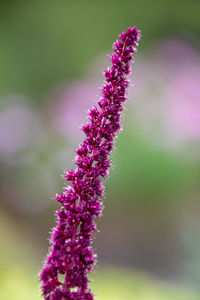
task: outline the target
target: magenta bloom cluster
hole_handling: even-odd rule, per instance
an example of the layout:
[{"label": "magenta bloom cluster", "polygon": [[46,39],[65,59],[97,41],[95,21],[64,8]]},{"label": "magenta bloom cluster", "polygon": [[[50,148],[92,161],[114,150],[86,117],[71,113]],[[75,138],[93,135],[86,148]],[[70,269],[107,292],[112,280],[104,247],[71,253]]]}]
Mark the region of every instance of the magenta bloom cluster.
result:
[{"label": "magenta bloom cluster", "polygon": [[106,80],[105,84],[102,88],[102,96],[98,102],[97,106],[92,108],[89,112],[89,122],[81,128],[87,137],[84,140],[76,151],[77,155],[75,161],[76,168],[66,172],[64,175],[66,181],[70,181],[71,185],[65,187],[63,193],[56,196],[56,200],[61,204],[61,208],[57,213],[57,225],[52,232],[50,249],[40,276],[42,292],[45,300],[90,300],[95,299],[88,286],[89,280],[86,275],[93,270],[96,260],[96,256],[93,251],[92,246],[93,232],[97,231],[95,223],[95,218],[101,216],[103,207],[102,202],[103,191],[102,181],[108,174],[110,164],[109,155],[113,148],[113,142],[116,134],[120,129],[120,113],[124,109],[123,104],[126,99],[126,90],[129,84],[126,78],[130,71],[130,65],[133,60],[133,53],[137,51],[135,48],[140,37],[140,32],[134,27],[129,29],[124,33],[119,34],[121,40],[117,40],[112,47],[115,53],[110,56],[112,64],[104,73]]}]

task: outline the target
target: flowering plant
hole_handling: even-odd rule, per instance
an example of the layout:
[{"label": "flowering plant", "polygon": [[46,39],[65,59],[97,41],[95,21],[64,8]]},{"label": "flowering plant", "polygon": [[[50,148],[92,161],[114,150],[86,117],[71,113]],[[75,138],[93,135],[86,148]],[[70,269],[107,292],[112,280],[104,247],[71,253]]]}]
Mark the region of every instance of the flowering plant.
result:
[{"label": "flowering plant", "polygon": [[89,123],[81,127],[86,136],[84,140],[76,151],[77,155],[75,161],[76,168],[66,172],[64,175],[66,181],[71,181],[71,185],[64,188],[64,192],[56,196],[56,200],[61,203],[61,208],[57,213],[57,225],[52,231],[50,249],[40,276],[42,283],[41,289],[45,300],[90,300],[94,299],[92,294],[88,286],[89,281],[86,274],[92,271],[96,261],[96,257],[91,246],[92,242],[92,233],[96,231],[95,218],[101,216],[103,207],[102,202],[103,190],[101,179],[107,177],[110,166],[110,161],[108,157],[113,148],[113,143],[115,135],[120,129],[120,113],[124,108],[122,104],[126,99],[126,90],[129,84],[126,78],[130,71],[130,65],[133,60],[133,54],[136,50],[140,36],[140,32],[134,27],[119,35],[121,41],[117,40],[113,45],[114,53],[110,57],[112,64],[104,73],[106,81],[102,88],[102,97],[98,102],[98,106],[93,107],[89,112]]}]

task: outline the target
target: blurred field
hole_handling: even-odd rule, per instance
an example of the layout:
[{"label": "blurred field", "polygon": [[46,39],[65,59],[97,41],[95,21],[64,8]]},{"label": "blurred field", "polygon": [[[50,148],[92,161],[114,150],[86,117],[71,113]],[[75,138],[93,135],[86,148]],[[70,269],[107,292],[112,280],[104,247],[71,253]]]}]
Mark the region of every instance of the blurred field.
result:
[{"label": "blurred field", "polygon": [[[93,277],[94,282],[91,286],[95,294],[95,299],[100,300],[121,300],[125,299],[130,300],[187,300],[198,300],[200,297],[200,293],[191,291],[184,287],[179,287],[157,281],[146,275],[138,274],[126,269],[115,269],[106,267],[103,272],[100,268],[98,271],[98,275]],[[2,285],[0,293],[0,299],[9,299],[24,300],[28,299],[33,300],[42,299],[39,295],[38,287],[34,280],[33,273],[29,273],[22,270],[20,266],[13,266],[1,270],[1,283]]]}]

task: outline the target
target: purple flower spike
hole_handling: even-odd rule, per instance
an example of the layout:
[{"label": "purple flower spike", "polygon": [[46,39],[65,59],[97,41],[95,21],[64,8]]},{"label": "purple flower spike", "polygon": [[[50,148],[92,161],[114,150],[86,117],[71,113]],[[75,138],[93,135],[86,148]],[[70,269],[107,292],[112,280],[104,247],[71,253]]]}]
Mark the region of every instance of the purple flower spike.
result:
[{"label": "purple flower spike", "polygon": [[76,168],[65,173],[64,176],[66,181],[71,181],[71,186],[65,187],[63,193],[56,196],[56,200],[62,204],[61,208],[57,213],[57,226],[53,229],[51,237],[51,246],[43,268],[40,275],[42,293],[45,300],[92,300],[94,297],[89,288],[87,274],[92,271],[96,261],[96,257],[91,246],[93,232],[97,231],[95,223],[95,218],[101,216],[103,207],[102,203],[103,189],[101,179],[107,177],[110,166],[110,161],[108,157],[113,148],[113,143],[115,135],[120,129],[120,113],[124,108],[122,104],[126,99],[126,90],[129,84],[126,78],[130,71],[130,65],[133,60],[133,53],[137,51],[134,46],[137,46],[140,36],[140,32],[134,27],[129,29],[124,33],[119,34],[121,40],[114,43],[113,48],[115,53],[110,56],[112,66],[104,72],[106,82],[102,89],[102,97],[98,102],[98,107],[92,108],[89,112],[89,123],[81,127],[86,136],[84,140],[76,151],[77,155],[75,159]]}]

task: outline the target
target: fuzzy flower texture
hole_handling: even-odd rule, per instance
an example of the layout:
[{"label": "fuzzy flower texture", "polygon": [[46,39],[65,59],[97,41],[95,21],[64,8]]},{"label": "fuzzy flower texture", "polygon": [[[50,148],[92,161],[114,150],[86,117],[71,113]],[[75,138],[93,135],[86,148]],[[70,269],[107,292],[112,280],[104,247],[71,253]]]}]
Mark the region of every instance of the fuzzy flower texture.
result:
[{"label": "fuzzy flower texture", "polygon": [[115,53],[110,56],[112,64],[104,73],[106,80],[105,84],[102,88],[102,96],[98,102],[98,106],[93,107],[89,112],[89,123],[81,127],[86,136],[85,140],[82,142],[76,152],[75,162],[76,168],[66,172],[64,175],[66,181],[71,181],[71,185],[65,187],[63,193],[56,196],[56,200],[61,204],[61,209],[56,212],[57,218],[57,225],[52,231],[50,250],[40,275],[42,293],[45,300],[92,300],[94,297],[88,286],[89,280],[86,275],[92,271],[96,261],[96,256],[93,251],[92,246],[92,240],[93,232],[97,231],[95,223],[95,218],[101,216],[103,207],[102,203],[103,189],[101,180],[107,177],[110,166],[110,161],[108,157],[113,148],[113,144],[116,133],[120,130],[120,113],[124,108],[122,104],[126,99],[126,91],[129,83],[126,78],[130,71],[130,65],[133,60],[133,54],[136,50],[140,36],[140,32],[134,27],[119,35],[121,40],[117,40],[112,47]]}]

